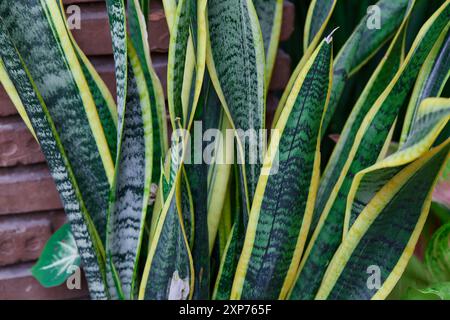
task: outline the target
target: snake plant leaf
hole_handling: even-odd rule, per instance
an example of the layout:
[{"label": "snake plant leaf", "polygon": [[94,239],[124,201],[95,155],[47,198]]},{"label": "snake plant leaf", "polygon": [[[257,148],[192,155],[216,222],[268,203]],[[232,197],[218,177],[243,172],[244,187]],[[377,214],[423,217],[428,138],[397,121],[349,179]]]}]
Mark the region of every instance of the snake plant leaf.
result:
[{"label": "snake plant leaf", "polygon": [[[194,269],[191,251],[184,227],[183,213],[177,204],[176,189],[181,187],[182,170],[177,170],[170,192],[165,202],[157,222],[154,236],[152,237],[139,292],[139,299],[176,300],[181,300],[192,298],[194,285]],[[184,143],[179,140],[175,143]],[[177,152],[172,152],[173,156]],[[179,160],[172,159],[174,162]],[[185,156],[182,154],[181,159]],[[178,165],[182,165],[181,161]]]},{"label": "snake plant leaf", "polygon": [[[23,63],[24,59],[18,52],[10,38],[2,15],[0,19],[0,58],[0,80],[2,84],[9,83],[13,84],[14,88],[32,126],[42,150],[46,157],[49,168],[59,193],[75,239],[82,262],[91,296],[94,299],[108,299],[108,294],[106,290],[104,277],[105,273],[105,255],[103,251],[102,242],[95,228],[92,220],[86,208],[74,174],[60,139],[55,125],[48,109],[27,67]],[[44,20],[34,20],[34,23],[38,22],[45,26]],[[10,94],[11,86],[4,86]],[[30,23],[29,27],[34,26]]]},{"label": "snake plant leaf", "polygon": [[127,2],[128,8],[129,37],[136,51],[146,83],[150,101],[152,120],[153,153],[152,176],[152,183],[157,184],[160,176],[160,165],[161,159],[167,151],[168,147],[168,138],[165,101],[161,83],[152,65],[148,40],[147,28],[145,22],[144,13],[141,9],[137,0]]},{"label": "snake plant leaf", "polygon": [[149,12],[149,8],[150,0],[139,0],[139,4],[142,11],[143,17],[144,17],[144,21],[146,25],[148,24]]},{"label": "snake plant leaf", "polygon": [[354,106],[334,149],[321,178],[319,188],[315,205],[315,209],[311,226],[310,233],[314,232],[321,214],[325,208],[333,189],[336,185],[350,153],[358,131],[367,113],[392,79],[398,71],[403,60],[403,45],[407,19],[405,20],[391,44],[379,65],[369,80],[365,88]]},{"label": "snake plant leaf", "polygon": [[216,243],[218,244],[218,248],[219,258],[223,257],[225,251],[225,247],[231,233],[233,217],[232,216],[232,206],[231,191],[228,186],[224,202],[222,212],[218,226],[217,236]]},{"label": "snake plant leaf", "polygon": [[[112,96],[112,95],[104,82],[92,64],[83,52],[76,42],[67,23],[66,24],[66,28],[79,62],[81,66],[82,70],[94,99],[97,110],[107,141],[113,162],[116,160],[117,144],[117,107]],[[61,15],[67,21],[64,8],[63,1],[59,0],[59,7]]]},{"label": "snake plant leaf", "polygon": [[113,52],[115,64],[115,72],[117,96],[118,122],[118,141],[120,141],[120,137],[122,130],[124,113],[127,93],[128,67],[127,44],[127,25],[126,12],[124,0],[106,0],[106,6],[108,13],[109,22],[112,41]]},{"label": "snake plant leaf", "polygon": [[[213,145],[216,152],[216,156],[208,170],[208,197],[207,201],[208,211],[208,223],[209,249],[212,253],[219,225],[223,211],[225,201],[228,188],[223,186],[229,186],[233,159],[233,152],[227,146],[231,145],[230,141],[231,137],[227,135],[227,130],[231,130],[229,122],[223,112],[218,112],[220,130],[221,136],[216,138]],[[216,106],[221,107],[218,100]]]},{"label": "snake plant leaf", "polygon": [[379,9],[382,28],[375,28],[369,27],[369,20],[372,19],[370,12],[365,16],[355,30],[341,49],[336,57],[334,68],[333,85],[330,101],[324,121],[323,128],[323,136],[328,127],[345,87],[347,80],[363,66],[378,52],[388,39],[392,37],[413,8],[415,0],[401,0],[397,1],[381,0],[375,4]]},{"label": "snake plant leaf", "polygon": [[0,65],[0,76],[4,90],[8,94],[9,98],[13,104],[17,111],[20,116],[21,117],[30,133],[32,134],[36,141],[38,141],[38,139],[30,120],[27,114],[25,107],[22,102],[18,92],[13,83],[9,77],[3,65]]},{"label": "snake plant leaf", "polygon": [[404,144],[400,147],[398,151],[385,159],[368,168],[357,173],[354,179],[348,195],[348,199],[344,225],[344,235],[373,196],[380,188],[407,164],[415,160],[431,147],[439,135],[450,119],[450,99],[438,98],[429,98],[422,101],[417,113],[415,122],[412,124],[410,133]]},{"label": "snake plant leaf", "polygon": [[312,299],[319,285],[328,263],[341,241],[344,229],[344,219],[346,208],[346,201],[354,176],[360,171],[374,164],[386,145],[394,123],[400,109],[414,83],[422,65],[439,36],[449,26],[450,8],[450,3],[446,2],[433,15],[422,28],[412,46],[405,60],[390,83],[376,101],[364,118],[357,132],[351,149],[339,174],[339,178],[329,195],[327,202],[322,212],[319,211],[320,218],[310,240],[299,268],[298,277],[290,298]]},{"label": "snake plant leaf", "polygon": [[181,174],[182,176],[180,180],[180,187],[176,189],[177,205],[179,208],[180,212],[182,212],[184,228],[186,235],[187,241],[191,250],[192,250],[194,241],[195,233],[195,223],[196,223],[194,215],[194,201],[191,190],[190,182],[187,175],[185,165],[181,169]]},{"label": "snake plant leaf", "polygon": [[432,191],[442,167],[448,157],[450,146],[450,138],[442,145],[429,151],[425,155],[406,167],[391,179],[372,199],[358,217],[331,261],[316,298],[321,299],[383,299],[389,294],[399,279],[413,253],[417,241],[426,219],[430,208]]},{"label": "snake plant leaf", "polygon": [[450,75],[450,31],[445,34],[443,33],[436,43],[424,64],[416,82],[405,117],[400,140],[400,145],[406,142],[411,125],[414,121],[417,112],[421,102],[428,97],[436,97],[440,96]]},{"label": "snake plant leaf", "polygon": [[[216,222],[210,221],[221,218],[221,213],[216,211],[222,211],[227,190],[224,186],[228,186],[229,170],[232,161],[222,161],[222,155],[223,141],[222,137],[216,135],[223,120],[225,119],[220,102],[215,92],[207,72],[201,95],[194,119],[194,125],[191,129],[191,140],[195,141],[191,146],[191,153],[193,157],[190,164],[184,164],[189,181],[194,202],[194,223],[195,234],[192,249],[192,254],[194,262],[195,278],[195,283],[193,299],[208,299],[210,295],[210,282],[211,272],[210,253],[213,241],[209,239],[211,233],[215,239],[216,233],[211,230],[213,228],[217,229]],[[208,133],[213,133],[212,137]]]},{"label": "snake plant leaf", "polygon": [[[207,213],[209,252],[212,253],[222,215],[226,197],[229,192],[230,179],[234,153],[234,149],[228,148],[232,143],[233,136],[229,135],[231,127],[211,82],[210,80],[205,87],[208,93],[206,97],[205,105],[206,109],[206,129],[204,137],[207,143],[204,149],[204,154],[210,158],[207,176]],[[215,134],[220,131],[219,135]],[[228,237],[224,240],[227,241]]]},{"label": "snake plant leaf", "polygon": [[426,249],[425,256],[425,261],[427,268],[430,273],[433,280],[436,281],[445,281],[450,275],[450,251],[448,243],[450,236],[450,223],[447,223],[439,228],[433,235]]},{"label": "snake plant leaf", "polygon": [[[258,155],[264,150],[259,150],[257,141],[258,137],[265,125],[265,111],[264,48],[263,41],[256,11],[251,0],[209,0],[208,5],[208,29],[209,33],[207,59],[208,69],[215,88],[232,128],[236,130],[237,152],[241,170],[241,184],[244,210],[246,208],[245,223],[247,221],[251,203],[258,179],[261,166],[258,162]],[[244,143],[247,135],[250,143]]]},{"label": "snake plant leaf", "polygon": [[337,0],[313,0],[310,5],[308,11],[305,24],[304,31],[303,47],[305,52],[317,36],[322,34],[321,28],[326,24],[327,19],[329,19],[330,12],[332,12],[333,8],[336,4]]},{"label": "snake plant leaf", "polygon": [[[371,59],[393,35],[398,29],[408,12],[412,9],[415,0],[401,0],[397,1],[381,0],[374,4],[380,8],[382,28],[368,28],[368,21],[373,18],[369,12],[360,22],[337,55],[334,63],[333,86],[329,104],[323,125],[322,135],[324,135],[334,113],[345,87],[347,79],[355,73]],[[281,112],[277,110],[274,119],[275,124]],[[284,104],[283,97],[278,105],[282,108]],[[296,69],[293,74],[297,71]]]},{"label": "snake plant leaf", "polygon": [[176,14],[177,8],[177,4],[178,0],[162,0],[164,11],[165,16],[167,21],[169,32],[172,33],[173,26]]},{"label": "snake plant leaf", "polygon": [[309,228],[317,189],[320,169],[320,130],[322,117],[325,111],[329,92],[331,88],[332,52],[331,38],[327,38],[320,45],[296,80],[276,128],[277,134],[272,137],[259,182],[252,207],[244,244],[237,268],[231,295],[231,299],[271,299],[284,298],[294,279]]},{"label": "snake plant leaf", "polygon": [[239,187],[240,180],[238,170],[236,165],[233,165],[234,169],[233,178],[230,182],[230,197],[231,205],[230,207],[232,211],[230,215],[234,217],[233,222],[221,259],[213,291],[212,298],[216,300],[226,300],[230,299],[234,276],[243,247],[245,234],[245,228],[243,218],[243,214],[245,214],[242,207],[242,198],[241,193],[242,191]]},{"label": "snake plant leaf", "polygon": [[184,232],[181,218],[181,214],[176,207],[176,203],[172,200],[167,202],[168,206],[163,209],[162,214],[159,220],[152,246],[149,252],[149,257],[147,261],[142,280],[139,299],[176,300],[184,300],[192,297],[194,282],[193,273],[194,275],[193,263],[187,239]]},{"label": "snake plant leaf", "polygon": [[252,0],[258,16],[262,34],[264,46],[264,50],[266,59],[265,74],[265,88],[268,90],[276,58],[281,30],[283,9],[283,0]]},{"label": "snake plant leaf", "polygon": [[314,0],[310,3],[306,19],[304,42],[304,53],[301,59],[292,73],[292,74],[275,111],[272,127],[274,128],[279,118],[296,79],[311,56],[322,39],[324,31],[326,30],[328,23],[336,6],[337,0]]},{"label": "snake plant leaf", "polygon": [[75,268],[79,268],[81,260],[77,248],[75,239],[71,233],[70,224],[65,224],[55,232],[47,242],[37,263],[31,269],[32,274],[39,282],[43,287],[52,287],[60,285],[66,281],[69,276],[73,273]]},{"label": "snake plant leaf", "polygon": [[164,139],[160,136],[165,134],[165,126],[161,124],[164,120],[161,104],[158,100],[160,84],[151,65],[145,21],[140,5],[137,0],[128,1],[128,7],[130,36],[128,40],[128,46],[124,52],[121,48],[114,49],[118,51],[122,50],[129,59],[129,64],[127,68],[126,99],[120,124],[117,166],[114,183],[110,200],[111,204],[108,220],[108,238],[106,250],[108,261],[108,278],[110,282],[110,289],[118,297],[133,299],[136,293],[136,287],[137,273],[151,186],[152,182],[156,183],[159,176],[160,161],[165,147]]},{"label": "snake plant leaf", "polygon": [[151,186],[153,163],[152,117],[149,94],[143,70],[136,52],[129,40],[128,55],[130,61],[128,73],[127,97],[123,121],[123,129],[119,143],[118,158],[116,169],[116,177],[110,200],[111,204],[108,221],[108,237],[106,249],[106,253],[111,260],[121,284],[121,291],[125,298],[132,299],[134,296],[140,250]]},{"label": "snake plant leaf", "polygon": [[[110,186],[112,182],[114,171],[114,165],[93,97],[66,30],[65,22],[60,13],[57,2],[32,0],[25,3],[20,3],[12,1],[3,1],[0,5],[0,15],[13,43],[17,49],[48,109],[68,158],[82,195],[84,203],[103,241],[105,240],[106,226],[106,211]],[[30,50],[30,46],[38,46],[40,50]],[[74,149],[73,145],[80,146]]]},{"label": "snake plant leaf", "polygon": [[171,188],[169,179],[170,171],[170,165],[171,156],[170,158],[171,149],[169,149],[166,156],[166,160],[164,164],[161,164],[161,174],[156,195],[156,198],[152,210],[152,214],[150,224],[150,230],[148,240],[150,245],[155,234],[157,224],[161,214],[163,206],[167,199],[169,195]]},{"label": "snake plant leaf", "polygon": [[[179,0],[177,6],[175,16],[167,20],[173,20],[173,24],[171,28],[169,49],[167,81],[168,101],[172,127],[176,127],[176,122],[179,118],[183,128],[191,128],[194,117],[196,108],[200,97],[205,70],[206,58],[206,0],[202,0],[197,2],[192,0]],[[164,4],[165,9],[170,10],[166,14],[170,16],[171,9],[174,5],[171,0]]]},{"label": "snake plant leaf", "polygon": [[[183,127],[187,121],[188,101],[183,101],[183,90],[186,81],[190,87],[193,74],[193,69],[186,68],[188,51],[188,46],[190,43],[191,7],[193,4],[193,0],[178,0],[177,10],[171,32],[169,48],[167,82],[168,102],[170,115],[172,123],[172,127],[176,128],[175,120],[179,118]],[[187,78],[185,82],[185,74]]]}]

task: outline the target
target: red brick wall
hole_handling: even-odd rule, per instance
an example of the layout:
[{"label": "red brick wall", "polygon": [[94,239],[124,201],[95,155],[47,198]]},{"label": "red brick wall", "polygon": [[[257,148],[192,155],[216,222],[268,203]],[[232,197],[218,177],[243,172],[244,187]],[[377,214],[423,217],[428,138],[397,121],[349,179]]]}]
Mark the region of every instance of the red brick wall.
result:
[{"label": "red brick wall", "polygon": [[[41,286],[31,275],[29,270],[39,256],[47,240],[66,220],[59,197],[39,147],[25,126],[0,84],[0,299],[71,299],[84,298],[88,296],[86,285],[82,285],[82,290],[69,290],[64,286],[46,289]],[[104,0],[64,0],[65,4],[78,4],[81,9],[81,30],[73,30],[74,37],[87,55],[110,89],[115,95],[114,65],[107,16]],[[162,6],[159,1],[151,1],[151,7],[149,40],[154,66],[165,88],[166,81],[167,55],[169,36]],[[291,68],[289,55],[280,50],[278,56],[268,98],[268,112],[272,113],[278,100],[272,93],[284,88],[288,80]],[[294,9],[292,3],[285,2],[281,40],[287,40],[292,32],[294,23]]]}]

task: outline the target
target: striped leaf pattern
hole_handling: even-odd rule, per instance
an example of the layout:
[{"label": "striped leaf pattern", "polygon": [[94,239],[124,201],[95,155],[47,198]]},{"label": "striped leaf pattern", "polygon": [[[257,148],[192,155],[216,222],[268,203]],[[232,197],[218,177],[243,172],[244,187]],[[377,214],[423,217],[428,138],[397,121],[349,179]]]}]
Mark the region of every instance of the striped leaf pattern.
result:
[{"label": "striped leaf pattern", "polygon": [[423,100],[429,97],[436,97],[440,96],[450,75],[450,33],[448,30],[447,33],[442,33],[426,60],[422,68],[415,85],[405,117],[400,141],[400,145],[404,143],[408,136],[412,123],[414,123],[419,106]]},{"label": "striped leaf pattern", "polygon": [[320,29],[322,28],[325,22],[328,18],[330,12],[332,12],[334,7],[336,3],[336,0],[313,0],[310,5],[307,16],[305,24],[303,46],[305,52],[312,43],[316,37],[322,33]]},{"label": "striped leaf pattern", "polygon": [[417,159],[433,145],[440,133],[450,120],[450,99],[438,98],[428,98],[423,101],[418,111],[416,120],[412,125],[410,133],[405,143],[395,153],[374,165],[360,172],[356,175],[349,193],[347,207],[346,218],[344,226],[344,233],[350,228],[362,210],[372,198],[377,191],[384,185],[407,164]]},{"label": "striped leaf pattern", "polygon": [[383,59],[374,73],[354,106],[337,143],[322,175],[315,205],[315,212],[313,217],[311,234],[317,226],[320,216],[323,211],[332,192],[339,180],[340,174],[342,171],[352,148],[358,131],[367,113],[398,71],[403,60],[403,47],[404,37],[407,19],[405,20],[391,44]]},{"label": "striped leaf pattern", "polygon": [[[0,14],[3,19],[5,27],[28,69],[33,80],[46,105],[51,116],[76,178],[86,206],[103,242],[105,241],[106,227],[106,211],[109,191],[113,176],[114,165],[94,101],[77,59],[66,30],[64,21],[61,16],[56,2],[34,0],[24,3],[5,1],[0,5]],[[33,45],[38,46],[41,50],[28,50]],[[79,146],[73,149],[73,145]]]},{"label": "striped leaf pattern", "polygon": [[[158,183],[160,164],[165,139],[160,137],[166,126],[160,126],[162,119],[157,89],[160,84],[154,75],[148,48],[148,42],[144,16],[137,0],[128,1],[128,9],[130,29],[130,36],[127,40],[127,48],[114,48],[115,54],[128,57],[126,91],[126,97],[124,109],[120,112],[122,116],[120,125],[117,163],[114,183],[111,194],[108,221],[108,239],[106,249],[108,261],[108,276],[110,288],[113,295],[127,299],[133,299],[137,294],[137,288],[136,283],[140,252],[144,234],[144,229],[152,182]],[[119,39],[115,42],[121,44],[123,40]],[[112,36],[124,36],[119,33]],[[114,27],[114,20],[110,23]]]},{"label": "striped leaf pattern", "polygon": [[[17,90],[21,101],[30,120],[41,147],[45,155],[53,178],[65,209],[66,214],[70,223],[72,232],[76,242],[89,288],[90,294],[93,299],[108,299],[104,278],[104,254],[101,241],[90,216],[86,208],[75,176],[70,165],[49,110],[29,73],[29,69],[23,64],[23,59],[16,49],[7,30],[2,16],[0,20],[0,56],[1,82],[11,81]],[[4,77],[10,77],[7,81]]]},{"label": "striped leaf pattern", "polygon": [[111,204],[108,222],[109,226],[108,239],[106,250],[111,259],[120,280],[123,295],[128,298],[133,298],[140,249],[145,218],[149,197],[152,172],[152,131],[150,102],[144,76],[134,49],[130,46],[128,54],[130,61],[128,72],[127,95],[123,129],[119,147],[119,153],[114,191],[111,197]]},{"label": "striped leaf pattern", "polygon": [[283,0],[252,0],[257,13],[261,29],[263,39],[265,56],[266,57],[265,76],[265,80],[266,90],[268,90],[269,85],[275,63],[281,30],[283,7]]},{"label": "striped leaf pattern", "polygon": [[274,115],[272,127],[275,127],[296,79],[322,39],[325,30],[331,17],[337,2],[337,0],[313,0],[310,4],[308,11],[306,25],[304,30],[305,34],[304,39],[304,52],[303,56],[294,70],[284,91]]},{"label": "striped leaf pattern", "polygon": [[[178,205],[176,193],[179,193],[178,189],[181,188],[182,170],[177,170],[171,188],[170,192],[164,204],[156,225],[155,234],[152,238],[139,293],[139,299],[176,300],[184,300],[192,297],[193,293],[194,279],[194,270],[190,247],[186,231],[184,227],[183,207]],[[177,144],[184,144],[181,136],[175,143],[172,148],[178,148]],[[182,160],[172,157],[172,162]],[[177,152],[171,152],[173,156]],[[178,168],[182,163],[177,164]],[[182,153],[181,157],[185,157]]]},{"label": "striped leaf pattern", "polygon": [[[70,222],[54,236],[32,272],[44,286],[55,286],[66,281],[68,266],[82,264],[92,299],[175,299],[379,299],[401,295],[401,289],[391,292],[408,264],[420,234],[426,235],[432,225],[431,218],[422,233],[430,207],[443,225],[429,241],[423,264],[415,257],[397,289],[410,280],[411,272],[421,272],[428,282],[415,295],[448,298],[448,223],[435,203],[431,206],[433,189],[450,157],[450,100],[448,94],[450,31],[450,0],[432,2],[409,0],[360,1],[354,5],[356,19],[344,16],[350,5],[331,0],[314,0],[298,6],[306,15],[305,25],[294,32],[294,40],[286,44],[295,58],[303,41],[303,53],[282,95],[273,120],[270,142],[266,146],[266,99],[278,49],[284,5],[282,0],[162,0],[170,35],[166,95],[153,67],[148,36],[150,0],[106,0],[115,66],[117,102],[76,42],[66,21],[64,0],[0,1],[0,80],[25,123],[40,144]],[[322,140],[330,123],[339,137],[331,157],[328,141]],[[351,100],[343,114],[335,117],[333,112]],[[338,31],[334,44],[338,53],[334,61],[332,35]],[[367,76],[358,71],[363,67],[373,73]],[[169,145],[168,124],[173,132]]]},{"label": "striped leaf pattern", "polygon": [[208,67],[212,81],[227,115],[233,128],[241,131],[236,133],[238,146],[238,156],[246,165],[242,167],[241,176],[244,200],[244,207],[249,211],[251,200],[255,191],[260,169],[260,164],[250,164],[250,156],[258,156],[259,152],[256,143],[244,143],[245,134],[259,134],[259,130],[264,128],[265,116],[264,61],[264,47],[257,15],[251,0],[229,0],[225,1],[209,0],[208,5],[209,44]]},{"label": "striped leaf pattern", "polygon": [[299,276],[290,298],[300,298],[304,299],[313,298],[330,259],[340,243],[342,237],[346,200],[354,175],[358,172],[370,166],[375,163],[386,142],[399,110],[413,84],[422,64],[441,33],[447,27],[450,10],[449,3],[445,3],[428,21],[421,30],[404,62],[399,70],[385,90],[379,97],[366,115],[358,131],[351,150],[341,173],[338,181],[331,192],[324,210],[320,213],[320,218],[309,243],[299,269]]},{"label": "striped leaf pattern", "polygon": [[127,74],[128,70],[127,43],[127,34],[126,29],[127,21],[124,0],[106,0],[106,5],[108,13],[111,34],[115,64],[115,72],[117,96],[118,120],[119,125],[118,130],[118,141],[120,141],[120,136],[122,128],[127,91],[127,82],[128,78]]},{"label": "striped leaf pattern", "polygon": [[[399,278],[412,254],[422,228],[425,222],[431,202],[431,194],[439,173],[448,156],[450,148],[450,139],[441,146],[430,151],[423,157],[405,168],[386,184],[374,197],[356,220],[331,262],[316,298],[321,299],[384,299],[390,292]],[[380,276],[381,286],[373,286],[369,277],[375,268]]]},{"label": "striped leaf pattern", "polygon": [[323,125],[323,135],[331,120],[345,87],[346,80],[368,62],[371,58],[395,32],[404,20],[404,18],[412,8],[415,0],[401,0],[397,1],[381,0],[375,4],[379,9],[381,16],[382,28],[373,28],[369,27],[371,16],[369,12],[361,21],[347,41],[341,49],[335,59],[333,75],[333,85],[329,104]]},{"label": "striped leaf pattern", "polygon": [[236,272],[231,298],[256,299],[269,299],[284,298],[293,280],[302,252],[312,214],[313,204],[318,182],[320,158],[318,153],[320,141],[320,129],[322,116],[325,110],[331,82],[332,49],[331,40],[327,38],[317,50],[297,79],[276,128],[279,132],[271,141],[251,211],[243,249]]}]

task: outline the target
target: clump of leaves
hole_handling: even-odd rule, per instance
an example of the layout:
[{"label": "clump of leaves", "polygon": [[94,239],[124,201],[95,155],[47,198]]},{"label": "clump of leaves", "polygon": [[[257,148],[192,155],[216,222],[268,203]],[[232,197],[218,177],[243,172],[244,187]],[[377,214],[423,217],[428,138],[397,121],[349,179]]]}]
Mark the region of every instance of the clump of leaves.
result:
[{"label": "clump of leaves", "polygon": [[[107,0],[116,70],[117,102],[69,33],[65,22],[63,4],[52,0],[6,1],[0,2],[0,79],[30,129],[41,144],[70,222],[49,243],[33,273],[43,284],[54,285],[63,282],[67,258],[62,248],[75,241],[92,299],[384,299],[392,291],[410,259],[429,212],[434,186],[449,154],[450,99],[440,97],[449,75],[450,1],[443,1],[421,28],[409,48],[405,48],[408,22],[417,8],[414,0],[380,0],[375,11],[367,13],[342,45],[333,49],[332,18],[337,0],[312,0],[304,27],[304,53],[279,101],[268,145],[249,140],[245,133],[267,130],[266,99],[279,40],[283,4],[281,0],[163,0],[170,33],[167,80],[167,99],[172,136],[169,149],[164,91],[152,65],[147,32],[148,0]],[[352,107],[330,157],[320,152],[348,82],[366,65],[377,58],[377,63]],[[442,248],[447,231],[439,231],[429,252],[430,269],[441,275],[443,265],[434,257],[444,255]],[[233,133],[224,139],[202,139],[210,130]],[[213,147],[212,162],[203,162],[204,151]],[[442,283],[426,290],[445,294]],[[378,13],[383,27],[372,28],[375,17]],[[261,162],[250,161],[255,152],[263,156]],[[200,140],[200,150],[190,143]]]}]

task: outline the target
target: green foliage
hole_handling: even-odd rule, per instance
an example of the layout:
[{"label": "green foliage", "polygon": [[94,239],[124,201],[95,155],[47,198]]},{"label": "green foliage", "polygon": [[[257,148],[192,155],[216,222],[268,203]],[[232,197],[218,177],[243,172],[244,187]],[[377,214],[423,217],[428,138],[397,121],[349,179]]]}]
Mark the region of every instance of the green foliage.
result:
[{"label": "green foliage", "polygon": [[51,287],[60,285],[66,281],[68,277],[74,273],[76,268],[80,266],[80,258],[74,237],[71,232],[69,224],[64,224],[61,228],[57,230],[47,242],[45,247],[38,261],[31,270],[34,277],[45,287]]},{"label": "green foliage", "polygon": [[[297,1],[298,24],[291,43],[281,45],[289,48],[297,67],[280,99],[268,141],[251,139],[251,133],[266,129],[266,100],[279,42],[283,4],[278,0],[162,0],[170,31],[167,83],[167,108],[173,133],[169,149],[164,91],[152,65],[147,36],[148,0],[106,0],[116,68],[117,103],[76,43],[64,21],[63,2],[30,0],[25,3],[5,0],[0,5],[0,81],[41,146],[62,199],[69,222],[54,234],[31,272],[45,287],[63,284],[74,265],[82,264],[92,299],[320,299],[449,298],[449,271],[448,174],[450,99],[445,97],[449,74],[450,30],[450,1],[398,0],[363,1],[321,0]],[[423,262],[412,254],[423,230],[430,231],[427,218],[430,207],[442,221],[429,235]],[[228,135],[203,139],[211,131]],[[327,137],[332,133],[340,136],[336,144]],[[206,162],[205,154],[214,161]]]}]

